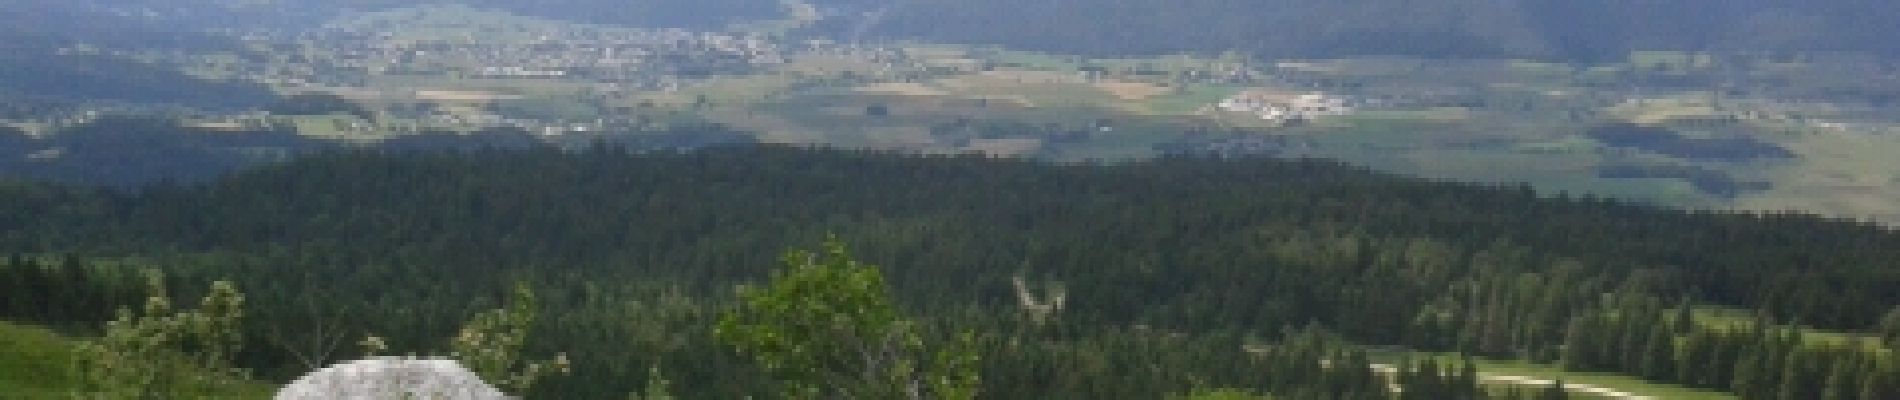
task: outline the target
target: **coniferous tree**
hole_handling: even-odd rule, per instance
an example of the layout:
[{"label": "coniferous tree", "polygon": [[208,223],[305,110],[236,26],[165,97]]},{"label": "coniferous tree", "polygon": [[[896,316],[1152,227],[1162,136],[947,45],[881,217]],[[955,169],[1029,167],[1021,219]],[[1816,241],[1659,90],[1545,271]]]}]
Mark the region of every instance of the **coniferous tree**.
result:
[{"label": "coniferous tree", "polygon": [[1860,389],[1861,377],[1864,373],[1863,369],[1868,365],[1859,357],[1849,356],[1839,356],[1829,371],[1823,387],[1824,392],[1818,399],[1823,400],[1858,400]]},{"label": "coniferous tree", "polygon": [[1827,372],[1832,365],[1825,360],[1826,352],[1819,350],[1795,347],[1786,357],[1780,379],[1778,398],[1782,400],[1813,400],[1823,395]]},{"label": "coniferous tree", "polygon": [[1683,343],[1681,354],[1675,369],[1675,380],[1688,386],[1707,388],[1712,388],[1714,378],[1709,372],[1711,366],[1722,365],[1714,363],[1718,345],[1717,340],[1711,332],[1706,329],[1698,328],[1691,331]]},{"label": "coniferous tree", "polygon": [[1618,312],[1615,325],[1620,338],[1615,346],[1612,360],[1615,360],[1614,368],[1621,371],[1631,371],[1641,375],[1643,370],[1652,328],[1652,322],[1660,319],[1650,317],[1651,313],[1644,300],[1630,295],[1624,302],[1624,306]]},{"label": "coniferous tree", "polygon": [[18,318],[24,315],[25,292],[27,288],[23,280],[23,270],[25,266],[24,258],[20,254],[16,253],[9,257],[4,265],[0,265],[0,318]]},{"label": "coniferous tree", "polygon": [[1890,348],[1900,349],[1900,306],[1896,306],[1885,314],[1881,320],[1879,327],[1880,335],[1884,345]]},{"label": "coniferous tree", "polygon": [[50,321],[53,316],[51,310],[51,300],[57,289],[45,267],[30,259],[15,270],[19,277],[19,293],[9,294],[17,303],[18,318],[30,321]]},{"label": "coniferous tree", "polygon": [[1547,387],[1540,391],[1537,400],[1568,400],[1568,393],[1562,380],[1557,380]]},{"label": "coniferous tree", "polygon": [[1729,385],[1731,391],[1745,400],[1753,400],[1766,399],[1766,394],[1776,382],[1768,374],[1764,373],[1766,365],[1770,364],[1772,359],[1768,353],[1772,350],[1769,343],[1757,333],[1750,340],[1738,342],[1740,351],[1738,361],[1734,366],[1732,381]]},{"label": "coniferous tree", "polygon": [[1562,359],[1564,367],[1569,370],[1578,371],[1584,371],[1591,370],[1597,367],[1596,355],[1599,351],[1597,347],[1602,333],[1597,330],[1596,317],[1592,315],[1574,316],[1567,329],[1564,342]]},{"label": "coniferous tree", "polygon": [[1686,296],[1678,305],[1675,310],[1675,316],[1671,323],[1676,335],[1689,335],[1697,326],[1694,318],[1693,309],[1693,304]]},{"label": "coniferous tree", "polygon": [[1478,369],[1474,360],[1467,358],[1463,360],[1461,369],[1457,377],[1457,386],[1459,390],[1458,396],[1468,398],[1480,398],[1483,394]]},{"label": "coniferous tree", "polygon": [[[1712,359],[1705,371],[1708,375],[1704,380],[1710,388],[1723,391],[1730,391],[1735,380],[1739,365],[1751,345],[1742,334],[1721,333],[1713,335],[1715,348],[1712,353]],[[1732,328],[1729,332],[1738,332],[1744,330],[1740,328]]]},{"label": "coniferous tree", "polygon": [[1429,358],[1420,361],[1416,367],[1414,385],[1404,388],[1404,392],[1409,399],[1439,399],[1448,397],[1449,393],[1445,390],[1444,376],[1438,367],[1436,362]]},{"label": "coniferous tree", "polygon": [[1865,400],[1900,398],[1900,368],[1895,367],[1896,363],[1891,360],[1870,360],[1870,367],[1860,383],[1859,398]]},{"label": "coniferous tree", "polygon": [[79,257],[72,255],[67,255],[61,258],[57,270],[58,274],[53,285],[57,288],[52,299],[54,307],[49,313],[47,323],[55,325],[66,325],[88,322],[104,315],[95,315],[94,283]]},{"label": "coniferous tree", "polygon": [[1665,380],[1675,375],[1673,369],[1676,364],[1677,347],[1675,343],[1675,338],[1669,325],[1660,323],[1653,326],[1645,347],[1642,364],[1640,370],[1641,376],[1654,380]]},{"label": "coniferous tree", "polygon": [[[985,391],[1027,398],[1149,397],[1188,391],[1197,378],[1219,387],[1271,386],[1331,395],[1351,392],[1357,371],[1320,369],[1312,364],[1343,354],[1336,345],[1280,354],[1265,362],[1277,373],[1239,374],[1250,361],[1217,353],[1212,331],[1231,328],[1252,336],[1309,320],[1354,342],[1399,343],[1409,336],[1422,348],[1560,360],[1573,368],[1654,375],[1658,325],[1672,326],[1667,300],[1694,298],[1726,306],[1773,309],[1779,318],[1864,330],[1880,317],[1863,304],[1895,304],[1889,267],[1900,249],[1900,234],[1799,216],[1689,213],[1408,180],[1313,161],[1170,159],[1101,168],[949,156],[903,156],[855,151],[738,148],[692,152],[628,152],[597,148],[573,153],[560,150],[478,151],[401,155],[341,151],[238,174],[215,183],[101,195],[55,185],[1,186],[0,219],[19,232],[0,236],[0,252],[132,254],[200,280],[234,273],[255,296],[257,326],[295,317],[283,300],[316,287],[361,315],[362,330],[389,334],[396,353],[430,350],[472,311],[469,299],[506,291],[506,281],[530,280],[547,303],[526,349],[578,348],[582,374],[560,385],[536,385],[536,398],[593,398],[637,392],[644,369],[662,363],[684,397],[741,398],[769,393],[766,376],[724,351],[707,331],[718,310],[709,292],[755,277],[787,243],[817,240],[825,230],[840,230],[888,269],[893,299],[917,313],[919,326],[979,327]],[[1726,390],[1745,354],[1771,366],[1750,373],[1754,399],[1779,398],[1790,340],[1753,338],[1742,327],[1709,331],[1708,362],[1698,364],[1693,326],[1670,376]],[[112,282],[110,263],[90,263],[80,279],[49,257],[30,284],[8,267],[4,308],[42,317],[75,318],[90,307],[51,298],[80,293],[74,281]],[[1022,306],[999,285],[1025,269],[1071,283],[1068,295],[1056,319],[1034,329],[982,315],[1019,315]],[[650,298],[627,287],[675,287],[693,302],[687,316],[660,318],[640,311]],[[264,346],[246,346],[241,361],[281,380],[292,357]],[[1417,317],[1420,335],[1389,322],[1395,315]],[[1433,380],[1457,397],[1462,385],[1442,376]],[[611,333],[654,330],[631,342]],[[1631,271],[1628,265],[1696,265]],[[1708,291],[1689,297],[1674,292],[1685,286]],[[1153,327],[1144,334],[1118,331],[1137,324]],[[1818,362],[1833,366],[1839,354],[1823,354]],[[637,329],[628,321],[666,320]],[[32,206],[39,197],[61,207]]]}]

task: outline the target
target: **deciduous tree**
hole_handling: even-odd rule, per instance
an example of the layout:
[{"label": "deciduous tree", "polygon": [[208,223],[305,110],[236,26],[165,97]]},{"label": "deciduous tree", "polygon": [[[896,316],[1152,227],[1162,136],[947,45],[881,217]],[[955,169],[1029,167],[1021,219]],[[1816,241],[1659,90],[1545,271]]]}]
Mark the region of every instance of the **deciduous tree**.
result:
[{"label": "deciduous tree", "polygon": [[966,400],[974,398],[978,381],[975,353],[970,349],[970,335],[950,343],[928,343],[915,323],[900,316],[878,268],[855,260],[835,237],[827,241],[820,252],[790,251],[781,258],[783,267],[767,286],[742,290],[738,307],[723,315],[715,331],[716,337],[752,357],[758,365],[781,380],[787,398],[906,399]]}]

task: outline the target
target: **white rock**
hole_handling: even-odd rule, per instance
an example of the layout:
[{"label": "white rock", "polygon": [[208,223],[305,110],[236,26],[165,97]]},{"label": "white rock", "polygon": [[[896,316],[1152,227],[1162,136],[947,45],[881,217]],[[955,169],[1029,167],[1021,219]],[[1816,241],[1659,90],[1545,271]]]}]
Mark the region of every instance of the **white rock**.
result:
[{"label": "white rock", "polygon": [[275,396],[275,400],[373,400],[396,399],[488,400],[512,399],[484,381],[452,359],[380,357],[370,359],[340,363],[308,374],[281,389]]}]

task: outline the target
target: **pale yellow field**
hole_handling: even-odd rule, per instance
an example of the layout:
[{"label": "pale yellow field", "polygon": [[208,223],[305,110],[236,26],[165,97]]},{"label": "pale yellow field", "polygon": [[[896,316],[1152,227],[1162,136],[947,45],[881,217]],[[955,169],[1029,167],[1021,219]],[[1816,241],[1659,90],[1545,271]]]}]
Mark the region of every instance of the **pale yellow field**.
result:
[{"label": "pale yellow field", "polygon": [[504,94],[488,91],[435,89],[415,90],[414,95],[418,100],[448,102],[481,102],[522,99],[522,96]]},{"label": "pale yellow field", "polygon": [[749,131],[758,133],[757,139],[761,142],[779,144],[814,144],[827,143],[828,133],[805,128],[794,122],[778,116],[762,113],[717,113],[706,116],[715,122],[725,124],[737,130]]},{"label": "pale yellow field", "polygon": [[920,83],[904,82],[892,82],[871,84],[852,89],[858,92],[881,94],[891,94],[913,96],[944,96],[952,93]]},{"label": "pale yellow field", "polygon": [[1125,101],[1139,101],[1168,93],[1170,89],[1156,84],[1136,82],[1103,82],[1093,85],[1097,88]]},{"label": "pale yellow field", "polygon": [[1029,155],[1041,149],[1044,143],[1043,139],[1031,138],[1004,138],[1002,139],[974,139],[963,149],[980,152],[993,156],[999,156],[1012,157]]},{"label": "pale yellow field", "polygon": [[1749,210],[1804,210],[1832,216],[1875,220],[1889,224],[1900,223],[1900,157],[1900,136],[1876,136],[1846,133],[1809,132],[1782,145],[1800,155],[1800,159],[1772,170],[1770,178],[1775,184],[1774,189],[1735,200],[1735,208]]}]

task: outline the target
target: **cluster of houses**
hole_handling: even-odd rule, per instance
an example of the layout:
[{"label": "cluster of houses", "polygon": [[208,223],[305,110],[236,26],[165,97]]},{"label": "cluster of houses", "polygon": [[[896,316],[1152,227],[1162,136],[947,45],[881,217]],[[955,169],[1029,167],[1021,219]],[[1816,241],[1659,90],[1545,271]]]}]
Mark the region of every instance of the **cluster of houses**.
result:
[{"label": "cluster of houses", "polygon": [[1356,108],[1350,99],[1321,92],[1293,93],[1265,90],[1247,90],[1223,100],[1215,106],[1222,111],[1255,114],[1261,119],[1280,124],[1292,124],[1326,117],[1351,114]]}]

